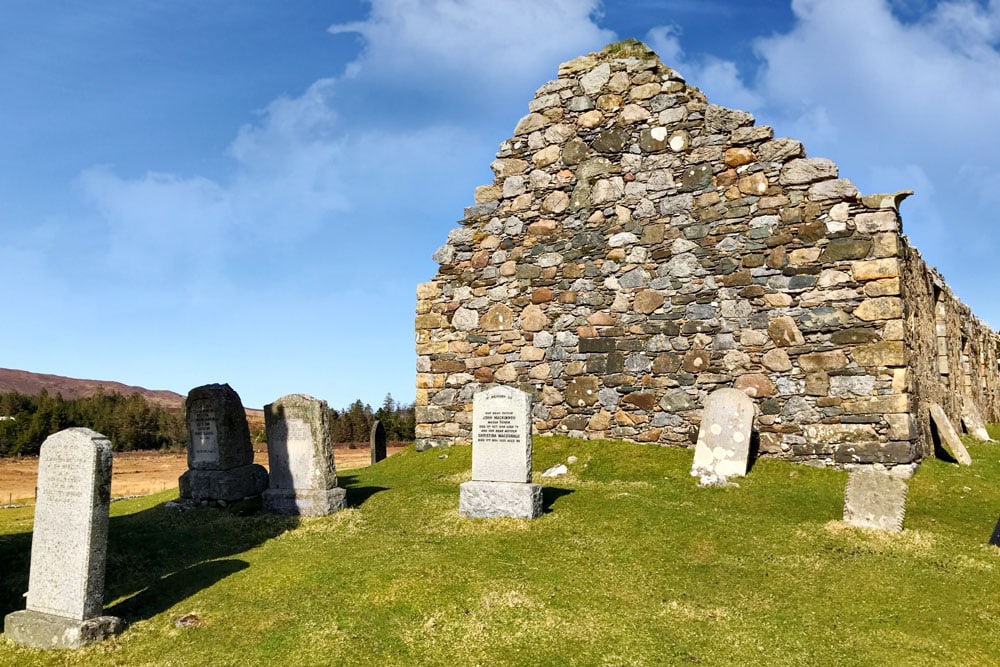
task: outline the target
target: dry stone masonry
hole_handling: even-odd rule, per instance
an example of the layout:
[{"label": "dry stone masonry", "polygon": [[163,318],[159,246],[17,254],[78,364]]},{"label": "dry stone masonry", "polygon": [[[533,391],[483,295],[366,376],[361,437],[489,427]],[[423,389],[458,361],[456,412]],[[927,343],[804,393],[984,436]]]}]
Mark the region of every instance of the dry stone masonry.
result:
[{"label": "dry stone masonry", "polygon": [[38,473],[38,482],[26,610],[8,614],[5,619],[4,631],[7,637],[20,644],[36,648],[51,649],[77,648],[120,632],[123,624],[120,618],[103,615],[103,603],[112,463],[112,443],[104,436],[88,428],[69,428],[48,437],[41,446]]},{"label": "dry stone masonry", "polygon": [[761,454],[830,464],[911,464],[931,453],[927,405],[937,402],[956,425],[969,404],[990,421],[1000,418],[997,364],[998,337],[963,306],[902,236],[898,204],[908,193],[863,196],[829,159],[807,157],[802,144],[756,124],[751,114],[711,104],[640,42],[623,42],[560,65],[558,78],[541,87],[492,166],[495,182],[476,188],[474,203],[433,258],[440,266],[435,278],[417,287],[417,448],[470,442],[473,394],[499,383],[531,392],[536,432],[689,446],[695,439],[707,395],[720,388],[737,388],[755,400]]}]

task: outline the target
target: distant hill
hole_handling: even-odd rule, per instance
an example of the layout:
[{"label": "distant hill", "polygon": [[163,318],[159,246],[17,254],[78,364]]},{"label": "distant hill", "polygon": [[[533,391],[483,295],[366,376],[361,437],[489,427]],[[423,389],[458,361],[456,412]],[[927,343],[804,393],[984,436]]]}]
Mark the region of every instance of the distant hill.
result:
[{"label": "distant hill", "polygon": [[0,393],[14,391],[28,395],[36,395],[44,390],[52,395],[61,394],[64,399],[71,399],[87,397],[96,394],[100,388],[107,393],[118,393],[125,396],[139,393],[151,404],[173,411],[183,411],[185,396],[166,390],[152,390],[137,386],[133,386],[114,381],[69,378],[57,375],[34,373],[21,370],[0,368]]}]

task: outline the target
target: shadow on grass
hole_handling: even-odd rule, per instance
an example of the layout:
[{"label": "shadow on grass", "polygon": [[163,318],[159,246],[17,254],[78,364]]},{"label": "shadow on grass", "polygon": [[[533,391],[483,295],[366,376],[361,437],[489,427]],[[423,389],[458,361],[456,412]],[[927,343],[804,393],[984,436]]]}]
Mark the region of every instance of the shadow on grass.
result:
[{"label": "shadow on grass", "polygon": [[388,490],[387,487],[375,486],[357,486],[357,474],[346,474],[342,475],[338,475],[338,484],[346,489],[346,502],[349,507],[359,507],[372,496],[382,491]]},{"label": "shadow on grass", "polygon": [[570,494],[575,491],[571,489],[559,487],[543,486],[542,491],[542,505],[543,513],[548,513],[552,511],[552,507],[556,500],[562,497]]},{"label": "shadow on grass", "polygon": [[[139,593],[140,594],[113,607],[140,610],[163,610],[245,566],[235,567],[240,561],[211,562],[247,551],[297,526],[298,518],[265,514],[239,516],[233,511],[211,507],[202,507],[181,511],[162,504],[131,514],[110,518],[104,596],[106,602]],[[31,532],[0,536],[0,571],[4,572],[0,586],[0,616],[25,608],[24,593],[27,589],[30,564]],[[122,614],[127,623],[139,619]]]},{"label": "shadow on grass", "polygon": [[165,576],[133,596],[105,610],[106,614],[117,616],[132,622],[149,619],[229,576],[250,566],[246,561],[233,559],[203,562]]}]

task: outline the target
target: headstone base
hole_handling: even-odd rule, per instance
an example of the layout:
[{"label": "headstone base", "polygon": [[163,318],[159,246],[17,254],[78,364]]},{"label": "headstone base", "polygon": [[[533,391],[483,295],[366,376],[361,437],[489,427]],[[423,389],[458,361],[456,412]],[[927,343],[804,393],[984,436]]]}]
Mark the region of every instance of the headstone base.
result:
[{"label": "headstone base", "polygon": [[532,483],[477,481],[468,481],[460,485],[460,500],[459,511],[461,515],[471,518],[495,518],[504,517],[533,519],[542,515],[542,485]]},{"label": "headstone base", "polygon": [[278,489],[268,489],[263,494],[263,502],[265,511],[280,514],[316,517],[328,515],[345,508],[346,489],[339,487],[325,490],[318,490],[302,489],[298,490]]},{"label": "headstone base", "polygon": [[31,610],[23,610],[10,613],[4,618],[4,634],[13,641],[21,645],[41,649],[75,649],[90,643],[104,640],[121,632],[124,627],[123,619],[113,616],[103,616],[82,620],[53,615]]},{"label": "headstone base", "polygon": [[190,469],[179,477],[179,498],[198,501],[209,500],[222,500],[231,502],[254,496],[258,496],[268,488],[268,472],[263,466],[256,464],[250,464],[226,470],[202,470]]},{"label": "headstone base", "polygon": [[905,506],[908,487],[904,481],[896,478],[887,473],[874,470],[858,470],[850,473],[845,491],[844,521],[850,525],[894,532],[902,532],[905,513]]}]

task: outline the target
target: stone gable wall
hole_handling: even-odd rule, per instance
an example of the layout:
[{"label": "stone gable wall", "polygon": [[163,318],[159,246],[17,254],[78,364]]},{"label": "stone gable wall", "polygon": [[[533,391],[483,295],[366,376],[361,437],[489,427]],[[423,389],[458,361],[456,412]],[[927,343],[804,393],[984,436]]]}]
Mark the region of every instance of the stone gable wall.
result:
[{"label": "stone gable wall", "polygon": [[[756,124],[751,114],[714,105],[640,43],[621,43],[559,66],[559,78],[542,86],[493,164],[494,183],[476,188],[474,203],[433,258],[441,265],[435,278],[417,288],[417,447],[470,442],[472,394],[493,384],[513,385],[535,394],[534,425],[537,432],[684,445],[692,443],[706,395],[719,387],[737,387],[756,399],[761,453],[833,463],[910,463],[925,454],[915,392],[927,387],[941,388],[941,376],[910,367],[930,342],[924,300],[910,307],[905,291],[924,289],[931,273],[901,235],[897,195],[862,196],[829,159],[805,157],[803,145]],[[959,328],[974,325],[966,366],[989,368],[968,373],[996,415],[996,377],[996,336],[976,320],[958,314],[963,307],[948,291],[945,301]]]}]

